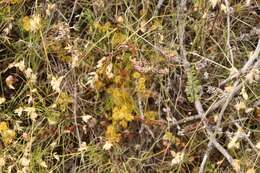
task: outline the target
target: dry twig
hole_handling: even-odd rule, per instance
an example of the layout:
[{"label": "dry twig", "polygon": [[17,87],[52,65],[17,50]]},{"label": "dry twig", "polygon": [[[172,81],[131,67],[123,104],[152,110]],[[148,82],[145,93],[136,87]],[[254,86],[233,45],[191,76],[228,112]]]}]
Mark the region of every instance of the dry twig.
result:
[{"label": "dry twig", "polygon": [[[208,126],[206,120],[205,112],[204,111],[201,103],[200,100],[196,100],[195,103],[195,107],[203,123],[206,128],[206,132],[208,133],[210,141],[208,145],[210,149],[211,147],[211,142],[215,147],[228,161],[236,172],[240,172],[236,166],[235,165],[234,159],[232,157],[217,141],[215,137],[215,133],[212,132]],[[185,19],[184,14],[186,7],[186,0],[181,0],[183,1],[180,1],[178,10],[179,12],[179,39],[180,49],[182,60],[183,66],[186,72],[190,70],[190,64],[187,59],[186,55],[187,53],[184,46],[185,23]],[[200,169],[200,171],[204,172],[203,171],[204,166],[203,166],[206,162],[210,150],[209,148],[207,154],[204,158],[202,164],[203,162],[203,164]],[[222,110],[223,114],[228,104],[225,104],[223,109]],[[234,94],[230,95],[231,96],[227,97],[228,102],[231,99]]]}]

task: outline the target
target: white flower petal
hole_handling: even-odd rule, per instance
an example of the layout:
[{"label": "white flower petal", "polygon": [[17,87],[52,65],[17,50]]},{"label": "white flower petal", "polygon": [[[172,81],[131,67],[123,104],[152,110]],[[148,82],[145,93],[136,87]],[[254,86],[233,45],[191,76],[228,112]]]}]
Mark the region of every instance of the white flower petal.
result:
[{"label": "white flower petal", "polygon": [[6,100],[4,97],[0,97],[0,105],[4,103]]},{"label": "white flower petal", "polygon": [[113,144],[107,141],[106,141],[105,145],[104,143],[103,149],[108,151],[109,150],[112,148]]},{"label": "white flower petal", "polygon": [[82,120],[87,123],[88,123],[88,121],[93,117],[90,115],[84,115],[86,116],[82,116]]},{"label": "white flower petal", "polygon": [[176,152],[175,158],[172,159],[171,164],[172,166],[178,164],[179,164],[183,161],[184,157],[184,154],[186,153],[182,152],[178,152],[177,154]]}]

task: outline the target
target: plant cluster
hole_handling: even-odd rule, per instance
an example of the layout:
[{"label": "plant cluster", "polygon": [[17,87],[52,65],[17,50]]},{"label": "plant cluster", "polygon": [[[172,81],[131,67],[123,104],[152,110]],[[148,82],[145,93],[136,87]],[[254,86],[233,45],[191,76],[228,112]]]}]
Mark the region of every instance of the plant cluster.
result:
[{"label": "plant cluster", "polygon": [[260,138],[259,134],[260,108],[260,63],[259,4],[253,0],[238,1],[230,0],[176,0],[141,1],[135,0],[82,0],[68,1],[0,0],[0,172],[6,173],[57,172],[179,172],[183,173],[234,172],[259,173]]}]

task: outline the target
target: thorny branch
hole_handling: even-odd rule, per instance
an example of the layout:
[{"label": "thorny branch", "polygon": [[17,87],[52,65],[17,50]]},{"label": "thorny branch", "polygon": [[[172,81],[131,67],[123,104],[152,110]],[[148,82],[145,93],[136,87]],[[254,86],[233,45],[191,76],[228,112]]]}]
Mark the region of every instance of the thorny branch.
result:
[{"label": "thorny branch", "polygon": [[[238,78],[234,83],[233,88],[232,86],[233,90],[230,93],[228,97],[225,97],[225,102],[222,106],[221,110],[218,116],[216,128],[215,127],[216,131],[214,132],[214,136],[216,136],[217,132],[221,125],[221,121],[223,117],[225,111],[228,105],[235,95],[239,92],[242,87],[244,82],[247,82],[248,79],[245,79],[243,82],[239,83],[240,81]],[[246,73],[251,66],[253,66],[254,67],[250,70],[256,69],[260,63],[259,60],[254,64],[253,63],[258,56],[258,55],[260,52],[260,40],[259,38],[257,46],[253,54],[242,68],[240,71],[244,74]],[[258,153],[257,149],[255,147],[252,143],[247,136],[244,135],[244,137],[253,149]],[[202,165],[206,163],[202,162],[200,170],[203,170],[204,165]],[[204,157],[206,160],[207,156],[206,155],[210,152],[207,152]],[[211,141],[209,144],[209,146],[211,146],[213,142]],[[203,118],[202,116],[201,118]]]},{"label": "thorny branch", "polygon": [[[259,54],[260,50],[260,39],[259,39],[255,50],[253,54],[249,57],[249,59],[245,64],[242,69],[229,77],[220,83],[220,86],[222,86],[226,84],[228,82],[236,78],[237,78],[242,75],[246,73],[252,66],[254,62],[257,58]],[[260,62],[259,63],[260,65]]]},{"label": "thorny branch", "polygon": [[[217,141],[215,137],[217,131],[213,132],[211,131],[206,121],[206,116],[201,103],[200,100],[196,100],[195,103],[195,107],[203,123],[206,128],[206,131],[209,136],[209,142],[208,146],[209,148],[206,153],[206,154],[203,159],[202,164],[200,168],[200,173],[204,172],[204,166],[208,157],[208,155],[210,152],[211,145],[215,145],[214,146],[228,161],[236,172],[240,172],[239,168],[236,165],[233,158],[232,157],[226,150],[226,149],[221,146]],[[179,24],[179,37],[180,51],[183,65],[186,72],[190,70],[190,65],[187,59],[186,54],[187,54],[184,46],[184,42],[185,36],[184,38],[185,30],[185,19],[184,14],[186,7],[186,0],[183,0],[179,2],[178,14],[179,16],[178,20]],[[227,107],[229,102],[233,97],[235,94],[236,89],[232,91],[221,103],[223,102],[224,104],[221,111],[220,116],[219,115],[217,126],[220,126],[223,115]],[[234,85],[235,87],[233,88],[236,88],[239,82],[238,80]],[[232,51],[230,49],[231,53],[232,57],[233,57]],[[229,43],[228,41],[228,45],[230,45]]]}]

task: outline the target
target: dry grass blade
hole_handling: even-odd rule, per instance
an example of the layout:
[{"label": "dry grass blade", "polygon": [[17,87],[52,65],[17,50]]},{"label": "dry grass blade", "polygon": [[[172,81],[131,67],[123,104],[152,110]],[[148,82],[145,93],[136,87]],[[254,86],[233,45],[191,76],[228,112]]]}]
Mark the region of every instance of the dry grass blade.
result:
[{"label": "dry grass blade", "polygon": [[259,6],[256,1],[201,0],[153,1],[139,1],[125,0],[121,1],[95,0],[52,1],[0,0],[0,150],[0,172],[123,172],[244,172],[259,172],[260,130],[259,122],[260,118],[259,90],[260,68],[259,10]]}]

